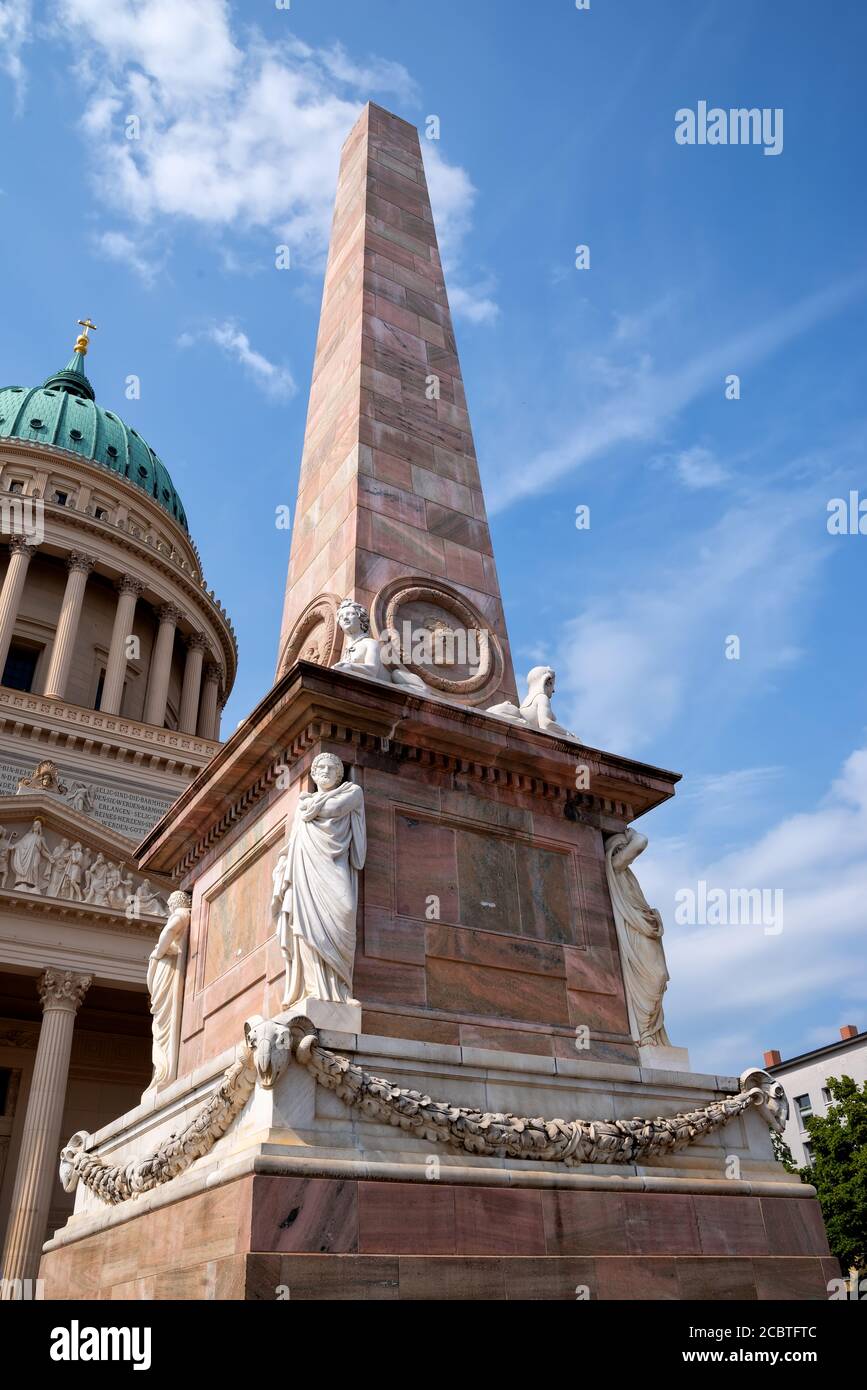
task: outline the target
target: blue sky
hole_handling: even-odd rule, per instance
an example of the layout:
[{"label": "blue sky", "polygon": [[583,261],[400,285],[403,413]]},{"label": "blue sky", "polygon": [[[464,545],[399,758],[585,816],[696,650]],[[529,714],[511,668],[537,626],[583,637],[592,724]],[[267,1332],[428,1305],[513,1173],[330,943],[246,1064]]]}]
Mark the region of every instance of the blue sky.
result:
[{"label": "blue sky", "polygon": [[[867,485],[863,60],[867,11],[857,0],[764,7],[713,0],[592,0],[589,12],[566,0],[440,0],[435,6],[383,0],[292,0],[291,7],[212,0],[58,0],[50,5],[0,0],[0,243],[7,272],[0,378],[33,385],[67,359],[79,316],[99,324],[89,364],[98,397],[139,429],[169,465],[209,577],[237,624],[241,667],[223,726],[229,732],[271,684],[289,539],[274,523],[275,507],[294,502],[338,149],[363,101],[372,98],[418,124],[438,114],[442,138],[423,142],[517,666],[549,660],[558,668],[557,716],[591,743],[684,772],[677,799],[641,824],[652,840],[637,872],[667,922],[669,1033],[700,1068],[740,1070],[772,1045],[790,1054],[834,1037],[844,1021],[867,1027],[867,703],[863,605],[867,537],[828,535],[827,501]],[[677,925],[674,894],[702,879],[713,887],[784,890],[784,928]],[[675,143],[675,111],[708,106],[783,109],[784,150]],[[274,269],[274,246],[292,246],[292,271]],[[123,399],[127,374],[141,376],[141,400]],[[740,400],[725,400],[726,374],[741,376]],[[575,269],[576,244],[590,245],[590,269]],[[590,529],[575,529],[577,505],[590,506]],[[740,637],[740,660],[725,659],[727,636]],[[125,138],[128,115],[140,117],[141,139]]]}]

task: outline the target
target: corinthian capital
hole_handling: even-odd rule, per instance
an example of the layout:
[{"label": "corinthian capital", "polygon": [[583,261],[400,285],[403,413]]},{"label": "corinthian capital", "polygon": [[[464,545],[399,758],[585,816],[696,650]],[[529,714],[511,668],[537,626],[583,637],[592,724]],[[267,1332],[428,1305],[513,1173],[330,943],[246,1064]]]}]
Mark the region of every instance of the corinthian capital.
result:
[{"label": "corinthian capital", "polygon": [[38,546],[34,544],[24,536],[18,535],[14,535],[10,538],[9,547],[11,554],[23,554],[31,558],[38,550]]},{"label": "corinthian capital", "polygon": [[116,590],[120,595],[127,594],[132,594],[140,598],[144,588],[143,582],[129,575],[123,575],[117,582],[115,586]]},{"label": "corinthian capital", "polygon": [[43,1011],[50,1009],[59,1009],[77,1013],[92,980],[91,976],[49,967],[45,971],[39,981],[39,993]]},{"label": "corinthian capital", "polygon": [[181,620],[182,616],[182,612],[174,605],[170,603],[165,603],[158,609],[158,615],[160,623],[171,623],[176,626]]},{"label": "corinthian capital", "polygon": [[66,564],[69,572],[78,571],[88,575],[94,567],[95,562],[92,557],[80,552],[73,551],[68,554],[66,558]]}]

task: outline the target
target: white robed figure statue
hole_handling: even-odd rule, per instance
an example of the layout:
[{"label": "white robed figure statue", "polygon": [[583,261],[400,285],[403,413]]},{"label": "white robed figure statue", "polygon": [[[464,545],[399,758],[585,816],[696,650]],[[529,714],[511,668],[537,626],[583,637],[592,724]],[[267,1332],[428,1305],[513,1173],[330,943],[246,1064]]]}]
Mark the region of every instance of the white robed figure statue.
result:
[{"label": "white robed figure statue", "polygon": [[152,1052],[153,1074],[147,1090],[158,1087],[175,1078],[177,1072],[186,949],[186,938],[191,916],[191,899],[188,893],[176,890],[168,898],[168,917],[148,961],[147,979],[152,1017]]},{"label": "white robed figure statue", "polygon": [[618,938],[632,1036],[643,1046],[671,1046],[665,1027],[662,1001],[669,977],[662,943],[663,925],[659,912],[649,906],[636,877],[629,866],[647,848],[648,838],[631,828],[608,838],[605,845],[607,874]]},{"label": "white robed figure statue", "polygon": [[356,941],[357,878],[366,858],[366,826],[362,788],[343,779],[345,769],[340,759],[329,753],[315,757],[310,773],[318,790],[301,794],[288,841],[275,868],[273,909],[278,919],[277,934],[287,970],[283,1006],[288,1008],[305,998],[357,1005],[351,993]]}]

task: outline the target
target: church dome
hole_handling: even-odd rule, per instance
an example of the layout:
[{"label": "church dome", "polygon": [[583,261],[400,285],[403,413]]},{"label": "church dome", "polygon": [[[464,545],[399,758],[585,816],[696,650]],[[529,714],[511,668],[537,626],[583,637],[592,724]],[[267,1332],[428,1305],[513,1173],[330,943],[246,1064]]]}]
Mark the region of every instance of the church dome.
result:
[{"label": "church dome", "polygon": [[108,469],[133,483],[155,500],[188,532],[184,507],[164,463],[142,437],[116,415],[96,403],[94,389],[84,370],[88,322],[66,367],[47,378],[41,387],[30,388],[15,386],[0,388],[0,437],[14,438],[66,450]]}]

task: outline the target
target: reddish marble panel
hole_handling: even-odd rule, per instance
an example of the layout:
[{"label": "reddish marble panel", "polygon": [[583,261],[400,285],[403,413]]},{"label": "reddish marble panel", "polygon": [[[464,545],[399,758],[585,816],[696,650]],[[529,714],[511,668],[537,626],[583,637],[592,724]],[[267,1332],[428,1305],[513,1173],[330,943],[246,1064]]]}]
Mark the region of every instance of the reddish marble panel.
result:
[{"label": "reddish marble panel", "polygon": [[591,1301],[598,1297],[598,1282],[595,1260],[583,1258],[554,1258],[515,1257],[503,1261],[506,1298],[513,1301],[584,1301],[588,1295]]},{"label": "reddish marble panel", "polygon": [[439,921],[454,922],[459,920],[457,863],[454,831],[433,821],[398,811],[394,815],[395,851],[394,862],[396,911],[402,916],[425,920],[428,913],[427,899],[433,895],[439,899]]},{"label": "reddish marble panel", "polygon": [[516,870],[522,930],[525,934],[553,942],[576,945],[582,940],[581,931],[576,912],[574,860],[572,856],[540,847],[518,842],[515,847]]},{"label": "reddish marble panel", "polygon": [[815,1256],[801,1257],[754,1259],[753,1264],[758,1300],[803,1300],[826,1301],[828,1297],[827,1281],[823,1260]]},{"label": "reddish marble panel", "polygon": [[[290,1254],[281,1256],[278,1283],[288,1287],[291,1302],[315,1300],[342,1301],[396,1300],[399,1296],[399,1260],[395,1257],[372,1257],[351,1254],[328,1256]],[[250,1266],[266,1257],[255,1255],[248,1260],[248,1281],[253,1278]],[[269,1264],[266,1277],[271,1277]]]},{"label": "reddish marble panel", "polygon": [[688,1195],[661,1193],[648,1193],[629,1196],[625,1209],[628,1252],[635,1255],[672,1254],[701,1254],[698,1228],[692,1197]]},{"label": "reddish marble panel", "polygon": [[599,1191],[571,1191],[564,1189],[555,1189],[541,1193],[547,1254],[552,1255],[614,1255],[627,1253],[627,1245],[623,1197],[618,1193]]},{"label": "reddish marble panel", "polygon": [[358,1251],[357,1183],[345,1181],[258,1175],[253,1180],[252,1217],[250,1249],[256,1251],[345,1254]]},{"label": "reddish marble panel", "polygon": [[426,955],[433,957],[536,974],[548,977],[564,977],[563,951],[561,947],[532,939],[489,932],[470,931],[465,928],[430,923],[426,929]]},{"label": "reddish marble panel", "polygon": [[550,1033],[539,1031],[531,1032],[513,1028],[499,1028],[473,1024],[461,1023],[459,1027],[459,1041],[462,1046],[491,1049],[499,1049],[515,1052],[547,1056],[552,1056],[552,1039]]},{"label": "reddish marble panel", "polygon": [[472,1258],[450,1259],[443,1258],[435,1259],[400,1256],[400,1300],[475,1301],[498,1301],[505,1299],[504,1261],[497,1259]]},{"label": "reddish marble panel", "polygon": [[426,968],[429,1007],[444,1011],[536,1023],[544,1022],[564,1025],[569,1022],[564,980],[503,970],[494,970],[430,958]]},{"label": "reddish marble panel", "polygon": [[744,1258],[713,1259],[714,1258],[679,1258],[676,1262],[680,1296],[685,1301],[755,1301],[757,1297],[755,1274],[752,1260]]},{"label": "reddish marble panel", "polygon": [[545,1235],[540,1192],[526,1189],[511,1189],[454,1187],[456,1251],[461,1254],[510,1255],[545,1254]]},{"label": "reddish marble panel", "polygon": [[364,1008],[362,1020],[362,1031],[368,1034],[412,1039],[452,1045],[458,1045],[464,1041],[462,1034],[463,1026],[453,1022],[419,1015],[378,1012]]},{"label": "reddish marble panel", "polygon": [[514,845],[504,838],[461,829],[457,833],[457,855],[460,896],[460,921],[465,925],[481,930],[520,933],[521,924]]},{"label": "reddish marble panel", "polygon": [[672,1258],[598,1257],[595,1261],[596,1287],[591,1290],[591,1297],[603,1300],[636,1301],[645,1300],[662,1301],[681,1300],[681,1294],[677,1271],[678,1260]]},{"label": "reddish marble panel", "polygon": [[762,1215],[760,1198],[738,1195],[727,1196],[695,1195],[694,1208],[697,1220],[702,1253],[706,1255],[767,1255],[769,1251],[768,1239]]},{"label": "reddish marble panel", "polygon": [[358,1211],[359,1251],[366,1254],[389,1253],[405,1254],[419,1253],[443,1255],[456,1253],[455,1188],[436,1183],[382,1183],[358,1182]]},{"label": "reddish marble panel", "polygon": [[425,958],[425,934],[423,926],[417,921],[396,917],[387,910],[376,908],[366,908],[364,913],[363,934],[363,951],[365,956],[385,960],[401,961],[410,964],[423,965]]},{"label": "reddish marble panel", "polygon": [[805,1256],[809,1255],[828,1256],[830,1252],[819,1203],[815,1198],[783,1198],[761,1197],[762,1213],[769,1244],[769,1250],[772,1255]]}]

